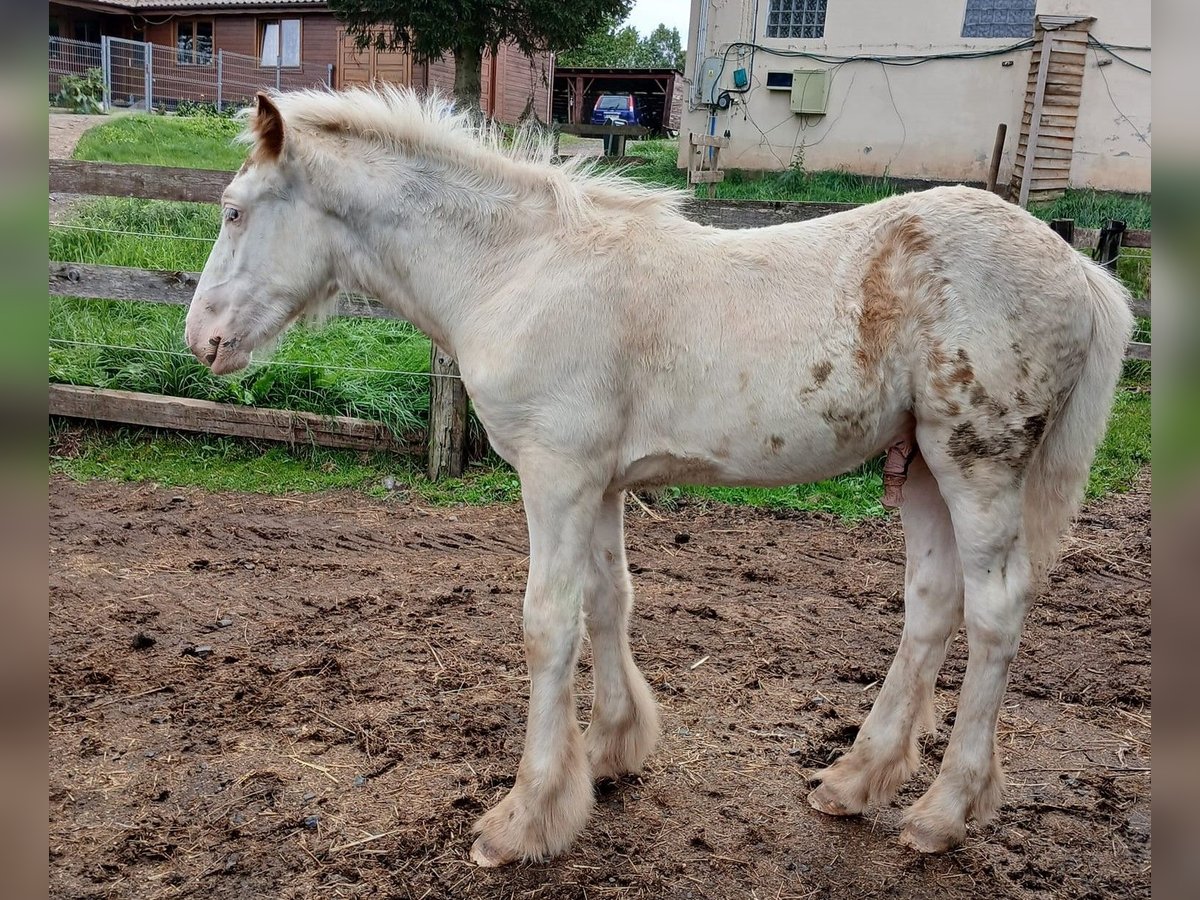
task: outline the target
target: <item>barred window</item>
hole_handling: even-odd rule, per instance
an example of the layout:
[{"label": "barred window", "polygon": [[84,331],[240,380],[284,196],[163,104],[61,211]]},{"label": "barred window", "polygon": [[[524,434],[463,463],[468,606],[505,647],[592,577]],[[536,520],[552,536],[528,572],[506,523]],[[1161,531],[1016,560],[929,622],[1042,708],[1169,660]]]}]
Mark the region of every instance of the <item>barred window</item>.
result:
[{"label": "barred window", "polygon": [[1037,0],[966,0],[962,37],[1002,38],[1007,37],[1030,37],[1033,33],[1034,20]]},{"label": "barred window", "polygon": [[213,52],[213,21],[186,20],[176,23],[176,44],[178,65],[187,65],[208,66],[212,64]]},{"label": "barred window", "polygon": [[766,31],[766,36],[774,38],[823,38],[826,14],[827,0],[770,0]]}]

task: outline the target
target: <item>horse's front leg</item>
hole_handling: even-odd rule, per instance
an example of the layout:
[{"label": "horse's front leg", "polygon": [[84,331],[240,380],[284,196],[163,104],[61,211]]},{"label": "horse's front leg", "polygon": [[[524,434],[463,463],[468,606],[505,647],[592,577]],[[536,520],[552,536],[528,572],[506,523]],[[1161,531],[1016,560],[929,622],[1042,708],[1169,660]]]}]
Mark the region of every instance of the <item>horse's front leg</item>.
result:
[{"label": "horse's front leg", "polygon": [[530,534],[530,571],[524,605],[524,642],[530,677],[530,701],[524,749],[513,790],[474,825],[478,836],[471,851],[472,860],[482,866],[496,866],[517,860],[544,860],[565,850],[585,825],[593,804],[592,776],[576,712],[573,683],[580,642],[584,583],[591,565],[592,539],[604,486],[591,484],[585,474],[545,458],[522,468],[522,487]]}]

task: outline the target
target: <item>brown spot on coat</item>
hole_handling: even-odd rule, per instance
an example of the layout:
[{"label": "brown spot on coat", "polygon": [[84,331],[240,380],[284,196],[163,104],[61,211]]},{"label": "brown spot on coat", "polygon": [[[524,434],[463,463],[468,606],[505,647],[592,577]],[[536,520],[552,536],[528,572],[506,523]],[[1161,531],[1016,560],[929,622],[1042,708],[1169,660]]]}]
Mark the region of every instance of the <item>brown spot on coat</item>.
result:
[{"label": "brown spot on coat", "polygon": [[876,369],[894,340],[897,329],[912,296],[928,276],[929,262],[920,258],[930,250],[931,243],[918,216],[912,215],[881,228],[877,250],[867,264],[861,284],[862,308],[858,325],[860,336],[855,358],[862,369],[869,371]]},{"label": "brown spot on coat", "polygon": [[830,375],[833,369],[833,363],[827,360],[812,366],[812,375],[818,387],[824,384]]},{"label": "brown spot on coat", "polygon": [[823,413],[823,419],[830,425],[834,432],[839,446],[843,447],[857,445],[865,439],[867,434],[867,424],[861,411],[849,410],[851,411],[831,409]]},{"label": "brown spot on coat", "polygon": [[778,454],[785,444],[785,440],[781,437],[777,435],[771,435],[769,439],[769,443],[774,454]]}]

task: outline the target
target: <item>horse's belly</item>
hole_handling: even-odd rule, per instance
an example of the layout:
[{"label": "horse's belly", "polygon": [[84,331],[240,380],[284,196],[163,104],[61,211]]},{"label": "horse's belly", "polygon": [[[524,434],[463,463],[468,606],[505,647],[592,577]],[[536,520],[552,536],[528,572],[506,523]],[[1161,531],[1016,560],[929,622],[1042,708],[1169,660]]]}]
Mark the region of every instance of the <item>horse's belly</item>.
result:
[{"label": "horse's belly", "polygon": [[629,462],[619,470],[616,481],[621,488],[653,487],[677,484],[728,486],[777,486],[813,482],[851,470],[892,442],[906,428],[905,414],[897,412],[870,423],[858,421],[832,423],[808,419],[778,424],[772,429],[745,428],[714,435],[660,435],[649,451],[628,453]]}]

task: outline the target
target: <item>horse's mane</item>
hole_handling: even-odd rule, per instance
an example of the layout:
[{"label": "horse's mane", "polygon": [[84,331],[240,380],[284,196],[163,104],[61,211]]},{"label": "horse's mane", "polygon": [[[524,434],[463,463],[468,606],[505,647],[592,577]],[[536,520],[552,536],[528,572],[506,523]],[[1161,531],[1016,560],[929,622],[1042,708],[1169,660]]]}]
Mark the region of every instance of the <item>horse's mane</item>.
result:
[{"label": "horse's mane", "polygon": [[[555,164],[553,134],[539,124],[520,126],[509,136],[498,125],[454,108],[453,101],[437,94],[421,95],[407,87],[388,86],[334,91],[320,89],[277,94],[272,97],[289,130],[349,136],[469,174],[471,181],[503,188],[502,193],[550,194],[559,216],[569,221],[592,221],[622,213],[673,216],[683,196],[681,191],[639,184],[612,170],[599,171],[594,158],[578,157]],[[243,139],[254,142],[253,129],[248,129]]]}]

